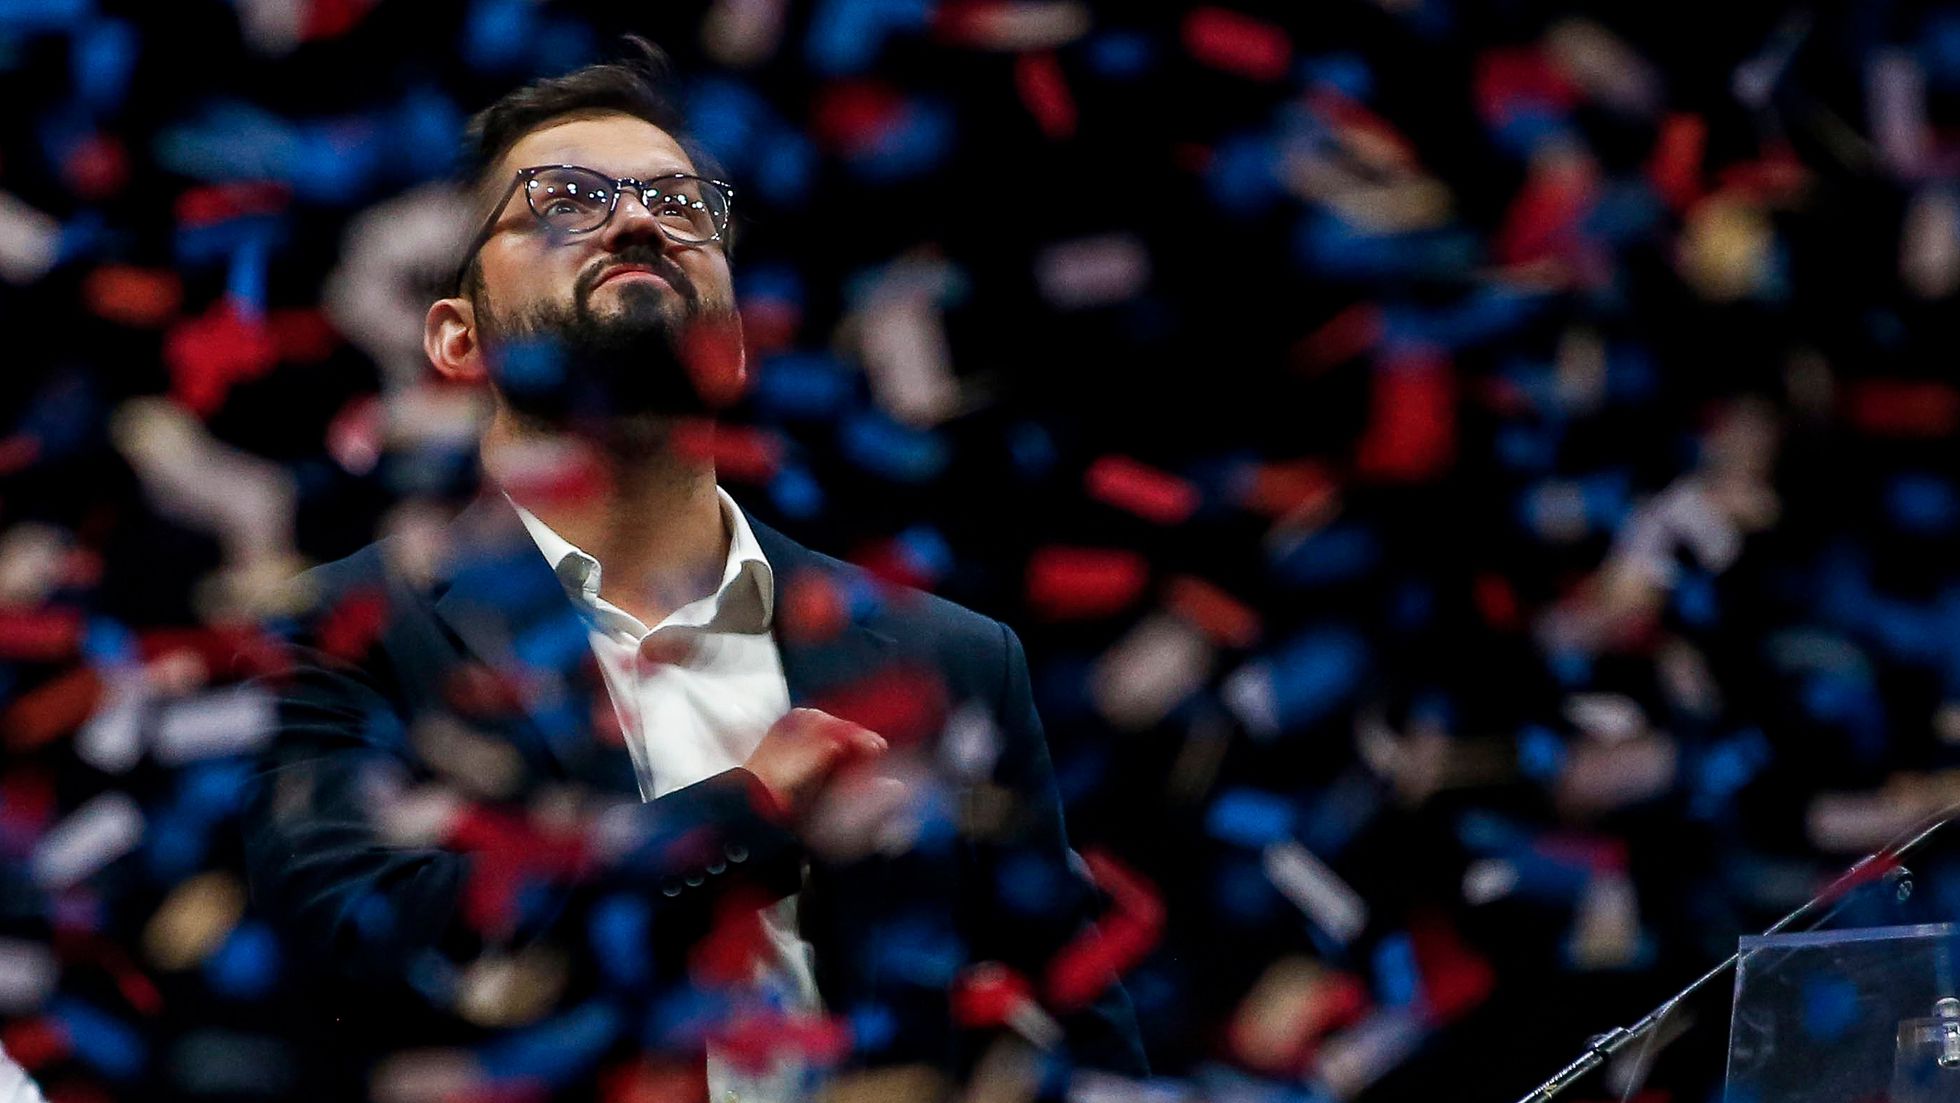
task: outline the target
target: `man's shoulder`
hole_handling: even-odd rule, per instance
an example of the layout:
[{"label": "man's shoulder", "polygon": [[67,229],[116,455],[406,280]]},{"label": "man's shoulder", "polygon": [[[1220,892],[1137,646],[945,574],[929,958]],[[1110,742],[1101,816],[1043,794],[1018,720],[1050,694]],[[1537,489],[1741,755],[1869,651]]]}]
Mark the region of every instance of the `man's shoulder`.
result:
[{"label": "man's shoulder", "polygon": [[750,517],[765,551],[775,550],[770,566],[777,572],[778,591],[793,583],[796,571],[815,570],[826,576],[841,592],[849,608],[866,625],[910,645],[934,644],[952,656],[1001,655],[1010,630],[999,620],[944,597],[875,575],[865,568],[816,550]]},{"label": "man's shoulder", "polygon": [[287,580],[285,606],[303,620],[343,607],[347,602],[365,599],[386,599],[391,608],[399,608],[401,600],[427,590],[427,582],[419,583],[399,567],[399,538],[389,537],[370,543],[343,557],[315,565]]}]

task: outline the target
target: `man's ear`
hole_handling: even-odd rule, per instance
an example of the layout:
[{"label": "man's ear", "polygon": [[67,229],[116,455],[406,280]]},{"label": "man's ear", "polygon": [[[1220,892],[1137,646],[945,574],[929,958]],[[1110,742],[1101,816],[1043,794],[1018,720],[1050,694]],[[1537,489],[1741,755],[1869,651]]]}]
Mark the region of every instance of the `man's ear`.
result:
[{"label": "man's ear", "polygon": [[442,377],[455,382],[480,383],[489,377],[477,331],[473,305],[467,298],[453,297],[438,300],[431,305],[425,317],[424,348],[429,362]]}]

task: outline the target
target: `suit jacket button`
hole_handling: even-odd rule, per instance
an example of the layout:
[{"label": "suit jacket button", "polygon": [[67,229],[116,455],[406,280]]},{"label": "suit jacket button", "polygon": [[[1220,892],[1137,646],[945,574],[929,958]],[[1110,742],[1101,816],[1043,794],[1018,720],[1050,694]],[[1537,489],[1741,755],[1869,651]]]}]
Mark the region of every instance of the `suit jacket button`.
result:
[{"label": "suit jacket button", "polygon": [[709,864],[706,868],[708,873],[714,875],[721,874],[727,868],[725,863],[721,861],[716,861]]},{"label": "suit jacket button", "polygon": [[730,844],[724,848],[724,852],[730,862],[737,863],[745,862],[749,855],[748,850],[740,844]]},{"label": "suit jacket button", "polygon": [[682,890],[681,884],[677,881],[670,879],[662,883],[661,888],[663,895],[670,897],[678,896]]},{"label": "suit jacket button", "polygon": [[699,873],[690,875],[685,878],[685,884],[689,887],[698,887],[703,884],[705,880],[705,876]]}]

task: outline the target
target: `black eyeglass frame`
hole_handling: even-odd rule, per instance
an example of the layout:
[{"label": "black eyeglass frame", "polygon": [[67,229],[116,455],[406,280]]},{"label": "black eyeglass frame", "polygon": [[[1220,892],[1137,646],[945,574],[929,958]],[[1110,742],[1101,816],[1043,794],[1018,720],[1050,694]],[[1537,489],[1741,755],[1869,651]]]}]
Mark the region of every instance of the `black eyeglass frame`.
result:
[{"label": "black eyeglass frame", "polygon": [[[575,170],[611,181],[609,206],[604,217],[594,226],[581,230],[559,230],[566,234],[584,234],[598,231],[610,222],[626,189],[630,186],[648,209],[647,189],[676,180],[698,181],[719,189],[727,202],[720,217],[709,211],[716,228],[714,234],[704,239],[680,237],[663,222],[659,224],[663,235],[678,244],[703,245],[725,240],[736,194],[733,185],[725,181],[686,173],[670,173],[644,181],[632,178],[613,178],[595,169],[573,164],[550,164],[516,169],[505,190],[490,210],[485,221],[461,259],[454,282],[456,289],[461,290],[476,254],[495,234],[500,216],[519,185],[534,178],[538,173],[555,170]],[[537,211],[527,190],[526,206],[541,223],[546,221],[544,215]]]}]

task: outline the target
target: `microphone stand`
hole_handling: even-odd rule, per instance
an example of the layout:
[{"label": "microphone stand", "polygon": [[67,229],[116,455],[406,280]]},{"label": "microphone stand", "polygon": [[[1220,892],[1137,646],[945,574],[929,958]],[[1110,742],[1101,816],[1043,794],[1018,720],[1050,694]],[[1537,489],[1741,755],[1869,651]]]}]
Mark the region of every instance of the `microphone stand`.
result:
[{"label": "microphone stand", "polygon": [[[1807,931],[1823,924],[1840,910],[1853,889],[1877,880],[1897,881],[1902,893],[1910,891],[1910,870],[1898,864],[1960,813],[1960,804],[1954,804],[1921,822],[1894,842],[1858,861],[1811,899],[1762,932],[1767,937],[1795,928]],[[1615,1028],[1592,1038],[1580,1056],[1523,1098],[1518,1103],[1547,1103],[1621,1050],[1655,1030],[1674,1007],[1735,967],[1741,959],[1740,949],[1630,1026]]]}]

